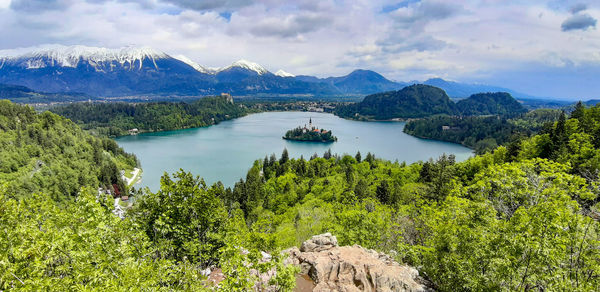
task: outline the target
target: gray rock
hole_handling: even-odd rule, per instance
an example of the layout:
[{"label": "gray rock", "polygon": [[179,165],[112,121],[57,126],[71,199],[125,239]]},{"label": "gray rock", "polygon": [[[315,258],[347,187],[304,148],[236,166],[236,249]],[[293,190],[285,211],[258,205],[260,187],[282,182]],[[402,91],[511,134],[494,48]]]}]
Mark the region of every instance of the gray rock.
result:
[{"label": "gray rock", "polygon": [[315,236],[303,243],[300,250],[292,248],[285,251],[289,256],[285,263],[299,265],[302,275],[307,275],[317,284],[313,291],[378,291],[382,292],[395,291],[434,291],[425,285],[426,281],[419,276],[419,272],[413,267],[402,265],[396,262],[388,255],[372,250],[368,250],[357,245],[341,247],[337,246],[337,238],[328,233]]},{"label": "gray rock", "polygon": [[330,233],[324,233],[326,234],[317,235],[313,236],[310,240],[303,242],[301,246],[300,251],[305,252],[317,252],[327,250],[338,246],[337,238]]}]

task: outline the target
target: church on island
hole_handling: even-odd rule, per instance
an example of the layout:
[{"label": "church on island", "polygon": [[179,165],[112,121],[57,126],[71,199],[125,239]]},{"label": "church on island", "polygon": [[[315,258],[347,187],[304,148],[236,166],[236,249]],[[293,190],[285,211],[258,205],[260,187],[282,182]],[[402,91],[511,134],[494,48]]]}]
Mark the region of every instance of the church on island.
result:
[{"label": "church on island", "polygon": [[300,141],[317,142],[323,142],[328,143],[337,141],[337,137],[333,136],[331,130],[320,129],[312,125],[312,118],[309,118],[309,122],[308,127],[305,123],[304,127],[298,127],[294,129],[287,131],[283,139],[290,140]]}]

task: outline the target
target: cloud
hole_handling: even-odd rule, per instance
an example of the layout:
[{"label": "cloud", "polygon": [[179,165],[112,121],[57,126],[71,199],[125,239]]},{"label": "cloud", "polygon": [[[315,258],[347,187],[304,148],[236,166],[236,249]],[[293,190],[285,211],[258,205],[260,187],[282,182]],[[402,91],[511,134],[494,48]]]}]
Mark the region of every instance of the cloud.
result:
[{"label": "cloud", "polygon": [[420,52],[429,51],[435,51],[440,50],[447,47],[448,43],[439,39],[433,37],[429,35],[423,35],[419,36],[412,36],[404,38],[394,37],[389,37],[376,43],[382,47],[382,51],[388,53],[396,53],[410,51],[416,51]]},{"label": "cloud", "polygon": [[12,0],[9,7],[13,10],[33,13],[46,11],[49,10],[56,10],[63,9],[71,5],[72,2],[69,0]]},{"label": "cloud", "polygon": [[[443,1],[439,0],[262,0],[256,1],[228,0],[14,0],[0,0],[0,33],[3,37],[0,50],[49,44],[82,45],[116,48],[128,45],[147,45],[172,55],[184,55],[205,67],[220,67],[242,58],[259,63],[269,69],[280,69],[300,75],[339,76],[358,68],[372,69],[393,80],[423,80],[432,76],[441,76],[460,81],[479,80],[507,87],[519,85],[535,94],[536,88],[524,86],[530,83],[542,88],[547,86],[523,74],[517,78],[507,73],[503,79],[495,79],[502,72],[514,72],[534,67],[548,68],[548,79],[557,84],[567,75],[560,75],[561,70],[569,70],[579,79],[586,78],[595,83],[595,75],[578,73],[577,68],[589,66],[600,69],[600,30],[592,29],[596,24],[598,12],[595,2],[588,0],[523,0],[516,1],[482,0]],[[563,23],[563,30],[585,29],[586,38],[556,29]],[[600,96],[600,87],[589,87],[589,95]],[[565,91],[572,89],[565,84]],[[589,5],[574,5],[583,2]]]},{"label": "cloud", "polygon": [[190,9],[200,11],[216,10],[217,11],[230,11],[235,10],[239,8],[251,5],[254,2],[250,0],[162,0],[166,3],[170,3],[185,9]]},{"label": "cloud", "polygon": [[297,37],[301,34],[313,32],[331,23],[332,22],[331,18],[324,15],[314,14],[305,14],[301,15],[295,15],[289,16],[283,19],[277,18],[266,18],[260,20],[251,26],[250,31],[253,35],[260,36],[271,36],[288,38],[293,37]]},{"label": "cloud", "polygon": [[574,14],[587,10],[587,4],[582,3],[578,3],[578,4],[573,5],[570,10],[571,13]]},{"label": "cloud", "polygon": [[410,3],[406,6],[402,6],[396,10],[389,13],[394,20],[400,24],[407,26],[417,23],[423,24],[432,21],[442,20],[458,14],[463,10],[461,6],[446,2],[430,1],[422,1],[420,2]]},{"label": "cloud", "polygon": [[596,26],[597,20],[594,18],[587,14],[575,14],[565,20],[561,25],[562,31],[581,30],[585,30]]}]

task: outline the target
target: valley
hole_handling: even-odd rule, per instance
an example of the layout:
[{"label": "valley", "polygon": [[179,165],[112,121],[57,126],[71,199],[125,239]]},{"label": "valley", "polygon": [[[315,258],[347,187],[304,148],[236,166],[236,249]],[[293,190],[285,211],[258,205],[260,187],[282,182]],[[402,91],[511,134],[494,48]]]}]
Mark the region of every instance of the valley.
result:
[{"label": "valley", "polygon": [[79,290],[294,291],[295,286],[322,289],[394,290],[409,286],[418,291],[488,291],[559,290],[592,291],[600,289],[600,198],[600,107],[596,100],[577,102],[543,100],[502,87],[453,82],[438,78],[408,83],[392,81],[373,71],[357,69],[342,77],[297,76],[280,69],[274,74],[257,63],[241,60],[220,68],[206,68],[183,56],[174,57],[146,46],[115,49],[79,46],[55,46],[31,51],[0,54],[0,98],[0,125],[0,290]]},{"label": "valley", "polygon": [[[155,191],[159,189],[160,179],[164,172],[171,173],[182,168],[200,176],[209,184],[220,181],[227,187],[231,187],[245,176],[249,166],[257,159],[274,155],[280,155],[283,149],[287,149],[290,158],[299,159],[301,156],[308,159],[316,154],[320,156],[329,151],[335,155],[349,154],[353,156],[359,151],[365,156],[370,152],[380,159],[409,163],[426,160],[432,157],[438,157],[444,153],[456,155],[457,161],[463,161],[472,155],[472,150],[456,144],[415,138],[403,133],[404,122],[360,122],[341,119],[331,114],[308,112],[266,112],[254,114],[220,123],[210,127],[144,134],[120,137],[115,140],[125,151],[136,154],[144,171],[142,181],[136,188],[146,186]],[[301,123],[306,123],[310,118],[316,126],[332,129],[338,138],[338,142],[330,144],[306,143],[281,139],[282,132]],[[382,143],[382,137],[386,137],[386,143]]]}]

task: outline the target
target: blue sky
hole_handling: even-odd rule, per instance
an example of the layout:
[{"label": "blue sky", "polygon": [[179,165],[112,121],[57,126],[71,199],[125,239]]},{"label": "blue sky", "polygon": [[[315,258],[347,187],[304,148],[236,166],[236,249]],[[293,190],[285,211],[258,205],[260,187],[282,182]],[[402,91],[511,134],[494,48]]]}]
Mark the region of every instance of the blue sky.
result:
[{"label": "blue sky", "polygon": [[597,28],[600,9],[598,1],[541,1],[531,0],[515,1],[497,0],[459,1],[421,0],[389,1],[367,0],[350,1],[336,0],[257,1],[239,0],[86,0],[0,0],[0,50],[52,44],[100,46],[113,48],[129,45],[151,46],[172,55],[182,54],[202,65],[210,67],[224,66],[242,58],[257,62],[274,72],[280,69],[293,73],[321,76],[344,75],[357,68],[376,70],[391,80],[406,81],[438,77],[463,82],[491,84],[538,96],[577,99],[600,98],[600,33]]}]

